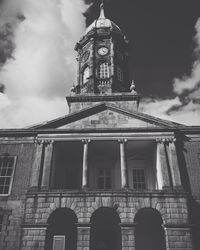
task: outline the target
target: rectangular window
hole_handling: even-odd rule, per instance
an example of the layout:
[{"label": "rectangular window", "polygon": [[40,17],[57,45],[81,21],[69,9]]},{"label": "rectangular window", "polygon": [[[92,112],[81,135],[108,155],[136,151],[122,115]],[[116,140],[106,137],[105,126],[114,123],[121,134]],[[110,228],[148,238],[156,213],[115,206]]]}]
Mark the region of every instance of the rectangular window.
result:
[{"label": "rectangular window", "polygon": [[145,180],[145,173],[144,169],[133,169],[133,189],[138,191],[146,189]]},{"label": "rectangular window", "polygon": [[109,168],[101,168],[99,169],[98,170],[98,188],[101,189],[111,189],[111,169]]},{"label": "rectangular window", "polygon": [[65,236],[63,235],[57,235],[53,237],[53,250],[65,250]]},{"label": "rectangular window", "polygon": [[10,193],[13,179],[15,163],[16,159],[16,157],[10,156],[0,156],[0,195],[7,195]]}]

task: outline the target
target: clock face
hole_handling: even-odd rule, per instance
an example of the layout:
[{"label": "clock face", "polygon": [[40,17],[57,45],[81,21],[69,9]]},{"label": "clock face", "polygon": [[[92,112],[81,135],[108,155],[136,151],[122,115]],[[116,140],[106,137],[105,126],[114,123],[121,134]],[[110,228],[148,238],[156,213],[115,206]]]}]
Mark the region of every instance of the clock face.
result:
[{"label": "clock face", "polygon": [[90,53],[91,52],[87,51],[82,55],[81,60],[82,58],[82,62],[86,62],[88,59],[90,55]]},{"label": "clock face", "polygon": [[102,47],[98,49],[98,54],[103,56],[108,54],[108,48],[106,47]]}]

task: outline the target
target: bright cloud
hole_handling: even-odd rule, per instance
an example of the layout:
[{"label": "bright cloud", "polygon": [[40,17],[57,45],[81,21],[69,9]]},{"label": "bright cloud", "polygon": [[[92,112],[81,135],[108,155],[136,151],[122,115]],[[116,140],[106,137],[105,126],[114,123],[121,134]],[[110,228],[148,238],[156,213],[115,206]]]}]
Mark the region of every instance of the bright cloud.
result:
[{"label": "bright cloud", "polygon": [[[4,94],[0,94],[0,120],[3,121],[0,126],[5,128],[12,127],[23,127],[32,124],[64,115],[68,112],[65,100],[65,96],[69,91],[70,88],[76,80],[76,54],[74,51],[74,47],[81,34],[83,34],[85,29],[83,13],[87,7],[82,0],[44,0],[40,1],[28,0],[6,0],[2,6],[1,25],[8,23],[12,26],[14,33],[14,43],[16,47],[12,55],[14,59],[9,59],[5,65],[1,68],[0,75],[0,81],[5,87]],[[24,15],[26,20],[19,20],[19,15]]]}]

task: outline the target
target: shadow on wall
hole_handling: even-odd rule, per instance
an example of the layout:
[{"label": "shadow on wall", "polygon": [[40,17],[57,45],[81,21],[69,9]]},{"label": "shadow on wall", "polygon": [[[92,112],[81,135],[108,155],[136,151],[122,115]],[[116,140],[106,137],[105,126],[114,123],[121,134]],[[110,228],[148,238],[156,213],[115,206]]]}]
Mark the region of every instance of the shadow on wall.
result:
[{"label": "shadow on wall", "polygon": [[177,138],[177,142],[176,142],[178,161],[181,175],[181,179],[184,190],[189,194],[188,202],[188,206],[190,219],[190,223],[192,224],[193,228],[193,242],[194,250],[199,250],[200,248],[200,200],[199,202],[193,197],[191,183],[190,178],[188,172],[187,166],[184,153],[186,154],[187,153],[187,149],[185,147],[184,142],[189,141],[189,138],[185,136],[185,135],[181,133],[177,133],[176,138]]}]

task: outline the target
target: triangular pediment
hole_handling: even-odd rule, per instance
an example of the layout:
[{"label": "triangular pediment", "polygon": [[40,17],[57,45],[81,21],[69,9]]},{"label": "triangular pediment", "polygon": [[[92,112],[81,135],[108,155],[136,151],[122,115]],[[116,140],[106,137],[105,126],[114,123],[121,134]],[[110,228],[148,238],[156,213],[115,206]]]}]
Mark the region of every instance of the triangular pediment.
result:
[{"label": "triangular pediment", "polygon": [[164,128],[176,128],[179,124],[157,118],[135,111],[131,112],[112,105],[104,104],[105,103],[88,108],[84,109],[78,112],[70,114],[64,117],[59,118],[55,120],[33,127],[35,129],[73,129],[77,130],[90,129],[103,129],[124,128],[153,128],[157,127]]}]

